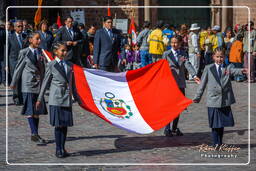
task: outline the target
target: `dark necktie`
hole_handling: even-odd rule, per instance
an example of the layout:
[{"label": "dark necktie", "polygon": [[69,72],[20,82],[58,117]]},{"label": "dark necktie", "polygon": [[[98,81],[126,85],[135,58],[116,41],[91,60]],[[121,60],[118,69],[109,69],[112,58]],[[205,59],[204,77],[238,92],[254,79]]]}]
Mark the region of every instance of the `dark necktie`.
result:
[{"label": "dark necktie", "polygon": [[112,40],[113,35],[112,37],[112,32],[109,28],[108,33],[109,35]]},{"label": "dark necktie", "polygon": [[222,72],[221,69],[221,65],[219,65],[218,70],[219,79],[221,79]]},{"label": "dark necktie", "polygon": [[62,59],[59,63],[63,72],[66,74],[65,68],[63,62],[63,61]]},{"label": "dark necktie", "polygon": [[37,62],[37,54],[35,49],[34,51],[34,56],[33,54],[35,62],[36,64]]},{"label": "dark necktie", "polygon": [[22,47],[22,39],[21,34],[18,35],[18,39],[20,47],[21,49]]},{"label": "dark necktie", "polygon": [[70,35],[73,40],[72,32],[71,29],[68,29]]}]

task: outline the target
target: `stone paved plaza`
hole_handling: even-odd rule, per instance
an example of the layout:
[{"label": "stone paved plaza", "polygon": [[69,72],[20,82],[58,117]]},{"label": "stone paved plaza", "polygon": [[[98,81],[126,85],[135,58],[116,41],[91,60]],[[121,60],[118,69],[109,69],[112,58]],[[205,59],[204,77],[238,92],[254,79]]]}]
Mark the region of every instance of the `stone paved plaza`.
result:
[{"label": "stone paved plaza", "polygon": [[[71,156],[63,159],[57,159],[55,156],[54,128],[49,125],[49,120],[48,115],[40,118],[39,134],[50,142],[45,146],[38,146],[30,141],[30,130],[28,126],[26,118],[20,115],[21,106],[15,106],[12,102],[12,91],[8,90],[8,96],[3,86],[0,90],[0,153],[0,170],[38,170],[36,171],[61,170],[111,171],[120,170],[128,171],[139,170],[144,171],[173,170],[177,171],[188,170],[192,170],[197,171],[201,170],[214,171],[232,170],[236,171],[247,170],[256,170],[256,138],[255,134],[256,126],[256,84],[251,84],[251,126],[250,130],[251,138],[251,148],[250,163],[248,164],[248,128],[248,83],[233,83],[233,87],[237,102],[232,107],[235,120],[235,127],[225,128],[224,137],[224,143],[231,147],[239,147],[240,149],[231,152],[223,151],[199,151],[199,146],[203,144],[211,145],[211,131],[208,125],[207,110],[204,96],[200,104],[192,104],[181,115],[179,126],[184,134],[182,137],[172,137],[168,138],[163,136],[163,129],[147,135],[140,135],[116,128],[94,115],[80,108],[76,102],[73,107],[74,119],[74,126],[68,129],[68,135],[66,147]],[[6,164],[6,98],[8,98],[8,161],[9,165]],[[189,82],[186,91],[187,97],[192,98],[195,92],[197,85]],[[30,165],[26,166],[20,165],[25,163],[36,164],[48,164],[57,163],[60,165],[49,165],[41,166]],[[225,163],[230,166],[218,166]],[[73,165],[62,165],[60,164],[75,164]],[[198,164],[195,166],[190,164]]]}]

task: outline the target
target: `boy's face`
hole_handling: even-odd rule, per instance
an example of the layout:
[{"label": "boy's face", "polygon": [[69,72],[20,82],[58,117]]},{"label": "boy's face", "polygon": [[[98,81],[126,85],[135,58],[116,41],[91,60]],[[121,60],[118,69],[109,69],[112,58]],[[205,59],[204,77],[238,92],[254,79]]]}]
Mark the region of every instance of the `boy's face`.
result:
[{"label": "boy's face", "polygon": [[108,19],[108,20],[104,22],[104,27],[106,27],[108,29],[112,29],[113,23],[114,22],[110,19]]},{"label": "boy's face", "polygon": [[40,44],[41,41],[40,36],[39,34],[35,34],[32,38],[29,39],[30,45],[31,43],[34,48],[38,48]]},{"label": "boy's face", "polygon": [[217,65],[223,64],[224,60],[224,55],[222,51],[218,51],[213,55],[213,59],[216,64],[219,64]]},{"label": "boy's face", "polygon": [[171,40],[171,45],[174,50],[175,50],[179,49],[180,45],[180,42],[177,40],[179,39],[173,38]]},{"label": "boy's face", "polygon": [[64,59],[67,53],[67,49],[66,46],[60,46],[55,52],[55,53],[60,59]]}]

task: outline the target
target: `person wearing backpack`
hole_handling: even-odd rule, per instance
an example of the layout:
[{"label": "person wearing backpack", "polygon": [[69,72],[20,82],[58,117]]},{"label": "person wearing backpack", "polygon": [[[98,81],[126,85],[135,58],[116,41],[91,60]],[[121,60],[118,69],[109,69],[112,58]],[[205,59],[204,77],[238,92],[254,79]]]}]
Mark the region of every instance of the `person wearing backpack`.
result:
[{"label": "person wearing backpack", "polygon": [[140,48],[141,63],[141,67],[143,67],[151,63],[152,63],[152,57],[150,53],[149,55],[149,44],[147,40],[150,33],[151,33],[150,26],[151,23],[149,21],[145,21],[143,27],[144,28],[139,34],[137,38],[137,43]]}]

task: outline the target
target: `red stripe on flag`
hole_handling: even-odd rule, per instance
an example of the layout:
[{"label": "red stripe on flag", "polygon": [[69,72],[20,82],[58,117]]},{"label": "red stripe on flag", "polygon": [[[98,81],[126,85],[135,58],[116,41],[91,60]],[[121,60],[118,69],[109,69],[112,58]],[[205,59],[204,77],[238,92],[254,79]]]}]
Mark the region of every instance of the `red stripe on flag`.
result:
[{"label": "red stripe on flag", "polygon": [[79,104],[81,107],[93,113],[94,113],[107,122],[111,124],[111,122],[103,115],[101,113],[98,109],[94,102],[91,91],[90,90],[88,83],[85,76],[83,68],[77,65],[73,65],[74,74],[75,80],[75,84],[77,92],[78,95],[80,100],[81,104]]},{"label": "red stripe on flag", "polygon": [[50,52],[46,50],[42,49],[42,51],[48,62],[53,61],[51,60],[55,60],[54,59],[52,56],[51,52]]},{"label": "red stripe on flag", "polygon": [[127,79],[133,98],[138,109],[145,121],[149,124],[152,129],[157,130],[162,128],[172,121],[188,106],[192,103],[192,100],[185,97],[179,89],[166,60],[160,60],[158,62],[136,70],[128,71],[126,75]]}]

